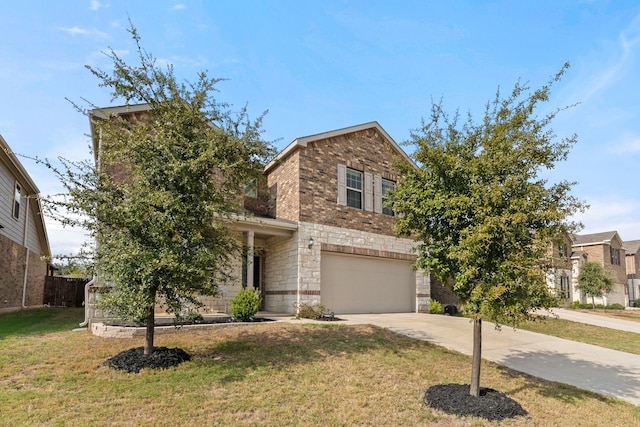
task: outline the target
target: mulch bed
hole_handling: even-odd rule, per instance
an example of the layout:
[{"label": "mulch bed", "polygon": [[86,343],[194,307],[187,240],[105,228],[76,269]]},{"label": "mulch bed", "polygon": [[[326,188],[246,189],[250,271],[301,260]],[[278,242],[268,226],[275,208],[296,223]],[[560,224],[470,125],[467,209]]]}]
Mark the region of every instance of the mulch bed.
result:
[{"label": "mulch bed", "polygon": [[474,397],[469,394],[470,385],[450,384],[443,384],[430,387],[426,390],[424,398],[425,403],[432,408],[440,410],[448,414],[460,416],[473,416],[483,418],[492,421],[500,421],[505,419],[529,415],[521,406],[521,405],[501,392],[488,388],[480,388],[480,397]]},{"label": "mulch bed", "polygon": [[191,356],[183,350],[178,348],[154,347],[154,352],[150,355],[144,355],[144,347],[137,347],[119,353],[115,356],[106,360],[103,364],[117,370],[123,370],[132,373],[137,373],[143,369],[164,369],[178,365],[183,362],[191,360]]}]

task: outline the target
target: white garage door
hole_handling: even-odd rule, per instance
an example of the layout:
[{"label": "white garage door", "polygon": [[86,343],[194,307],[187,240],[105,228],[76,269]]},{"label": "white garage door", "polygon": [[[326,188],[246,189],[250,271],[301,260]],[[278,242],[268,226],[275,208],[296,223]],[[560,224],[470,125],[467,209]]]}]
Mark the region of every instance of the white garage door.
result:
[{"label": "white garage door", "polygon": [[327,309],[336,313],[369,313],[410,312],[414,311],[415,303],[415,275],[410,262],[369,257],[335,254],[323,252],[321,262],[321,302]]}]

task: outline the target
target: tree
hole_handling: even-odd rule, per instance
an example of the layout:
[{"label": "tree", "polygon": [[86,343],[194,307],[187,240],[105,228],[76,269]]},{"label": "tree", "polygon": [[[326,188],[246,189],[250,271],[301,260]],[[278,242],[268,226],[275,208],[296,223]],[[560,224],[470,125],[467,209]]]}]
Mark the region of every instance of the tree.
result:
[{"label": "tree", "polygon": [[578,283],[576,288],[586,295],[591,297],[594,310],[595,308],[595,297],[600,297],[613,291],[614,284],[613,280],[609,274],[600,264],[593,262],[586,262],[582,267],[578,277]]},{"label": "tree", "polygon": [[566,159],[569,149],[576,141],[576,136],[560,139],[548,127],[560,109],[539,117],[534,113],[540,103],[547,102],[551,85],[560,79],[568,64],[544,86],[527,95],[528,86],[517,83],[509,96],[503,98],[498,90],[494,100],[487,103],[482,121],[475,123],[470,114],[462,125],[457,113],[452,117],[443,112],[442,103],[432,103],[430,120],[412,133],[409,143],[416,147],[413,157],[418,167],[398,162],[401,177],[391,198],[394,211],[398,213],[397,232],[417,239],[418,267],[433,273],[445,284],[450,279],[454,293],[465,303],[465,310],[473,315],[473,358],[470,393],[479,396],[482,325],[484,316],[497,323],[515,324],[529,318],[531,309],[546,307],[553,303],[543,276],[550,244],[561,241],[561,235],[577,230],[578,224],[567,220],[568,216],[585,207],[580,201],[568,194],[573,183],[565,181],[551,185],[538,176],[542,169],[551,169],[559,161]]},{"label": "tree", "polygon": [[[239,252],[237,237],[226,228],[228,216],[242,211],[242,192],[244,184],[261,173],[263,164],[272,154],[271,146],[260,138],[261,119],[250,121],[245,108],[233,115],[227,105],[219,102],[212,96],[219,79],[211,79],[202,71],[195,82],[178,83],[172,67],[160,68],[153,57],[142,48],[137,30],[131,25],[129,31],[137,47],[139,65],[127,65],[112,49],[105,54],[113,61],[113,69],[108,72],[86,66],[103,87],[110,88],[112,100],[121,100],[128,104],[149,104],[146,114],[132,117],[109,115],[106,109],[102,119],[91,119],[102,141],[97,166],[90,161],[76,162],[63,161],[63,167],[55,170],[69,194],[50,203],[66,223],[84,226],[96,240],[95,264],[100,279],[113,285],[111,291],[101,296],[100,303],[114,314],[146,323],[145,354],[153,353],[155,305],[160,301],[169,313],[181,314],[185,308],[201,306],[196,294],[216,295],[219,284],[229,280],[230,265]],[[112,172],[125,170],[124,176]]]}]

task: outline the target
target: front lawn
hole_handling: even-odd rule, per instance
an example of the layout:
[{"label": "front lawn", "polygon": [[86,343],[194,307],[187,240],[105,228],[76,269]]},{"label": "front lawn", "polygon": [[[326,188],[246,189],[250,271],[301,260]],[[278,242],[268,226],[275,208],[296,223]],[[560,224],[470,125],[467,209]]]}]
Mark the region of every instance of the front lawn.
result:
[{"label": "front lawn", "polygon": [[[308,426],[403,425],[597,426],[602,425],[639,425],[640,408],[579,389],[522,375],[488,362],[483,363],[482,386],[502,391],[522,405],[530,417],[491,423],[481,419],[460,418],[437,412],[424,405],[422,399],[426,388],[436,384],[469,383],[470,358],[428,343],[407,338],[373,326],[317,325],[269,323],[232,328],[157,336],[156,346],[181,347],[193,356],[192,360],[165,371],[143,371],[138,374],[129,374],[101,366],[105,360],[123,350],[142,345],[142,339],[117,339],[96,337],[87,332],[14,333],[0,337],[0,425],[126,425],[149,426],[202,425]],[[69,327],[82,320],[80,315]],[[0,326],[7,319],[0,315]]]}]

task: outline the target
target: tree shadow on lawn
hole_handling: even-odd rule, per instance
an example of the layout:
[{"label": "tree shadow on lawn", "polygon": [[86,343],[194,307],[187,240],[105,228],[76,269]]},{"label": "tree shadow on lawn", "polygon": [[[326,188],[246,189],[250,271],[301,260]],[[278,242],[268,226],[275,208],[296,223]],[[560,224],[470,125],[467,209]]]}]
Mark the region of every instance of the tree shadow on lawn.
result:
[{"label": "tree shadow on lawn", "polygon": [[[542,351],[533,352],[515,352],[500,362],[500,370],[504,373],[511,376],[526,376],[538,380],[531,383],[539,394],[573,404],[578,403],[586,399],[595,399],[605,402],[613,402],[613,398],[605,396],[617,396],[621,399],[637,405],[640,400],[640,384],[637,379],[640,374],[640,364],[633,372],[608,362],[596,363],[590,361],[573,359],[562,353]],[[507,391],[509,395],[517,393],[520,389]]]},{"label": "tree shadow on lawn", "polygon": [[220,370],[218,380],[224,383],[242,380],[254,370],[263,367],[285,368],[292,365],[307,364],[317,360],[324,360],[328,358],[381,350],[397,353],[432,344],[409,339],[375,326],[367,325],[350,326],[333,324],[317,325],[312,324],[283,326],[276,324],[268,324],[236,329],[222,336],[211,336],[219,342],[191,351],[192,363],[199,363],[205,365],[216,365]]}]

